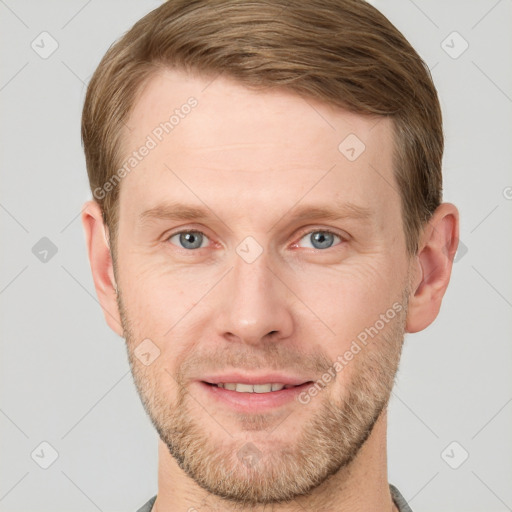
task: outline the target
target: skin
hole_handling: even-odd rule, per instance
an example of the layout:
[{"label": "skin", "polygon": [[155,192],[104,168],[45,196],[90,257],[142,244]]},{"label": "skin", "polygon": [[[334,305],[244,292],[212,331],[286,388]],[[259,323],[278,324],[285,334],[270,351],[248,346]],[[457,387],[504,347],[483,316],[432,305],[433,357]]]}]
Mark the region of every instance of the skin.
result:
[{"label": "skin", "polygon": [[[353,511],[394,510],[387,481],[386,440],[386,406],[398,365],[404,334],[423,330],[435,320],[449,281],[458,239],[458,212],[454,204],[442,203],[421,234],[418,253],[410,258],[406,251],[398,190],[392,171],[392,127],[390,119],[364,117],[284,91],[253,91],[221,76],[213,80],[169,69],[154,76],[136,102],[129,120],[123,148],[127,155],[144,143],[148,134],[193,95],[199,104],[120,182],[120,216],[115,269],[98,203],[86,202],[82,217],[95,287],[109,327],[125,338],[131,367],[142,402],[159,433],[158,496],[153,510]],[[241,413],[213,400],[197,381],[208,372],[238,369],[252,373],[274,370],[300,375],[315,382],[350,347],[353,340],[397,303],[403,308],[306,406],[295,399],[266,413]],[[196,220],[153,219],[141,224],[139,214],[164,201],[178,201],[209,208],[211,218]],[[294,220],[294,214],[301,205],[330,206],[347,201],[372,210],[369,218],[322,218]],[[366,149],[355,161],[349,161],[337,148],[351,132],[364,142]],[[237,246],[250,235],[263,251],[251,264],[237,253]],[[134,355],[136,347],[148,338],[161,353],[147,366]],[[175,232],[191,229],[205,234],[200,249],[189,249]],[[258,448],[256,464],[249,468],[237,457],[244,445]],[[310,236],[329,228],[336,233],[328,247],[315,245]]]}]

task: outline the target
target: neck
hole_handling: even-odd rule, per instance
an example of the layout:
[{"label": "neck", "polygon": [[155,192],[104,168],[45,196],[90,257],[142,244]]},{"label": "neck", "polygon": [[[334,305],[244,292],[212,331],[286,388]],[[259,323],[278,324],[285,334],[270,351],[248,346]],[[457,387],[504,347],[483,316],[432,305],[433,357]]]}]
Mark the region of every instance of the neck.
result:
[{"label": "neck", "polygon": [[[377,421],[369,437],[351,464],[337,472],[306,496],[299,497],[292,502],[272,505],[273,512],[297,512],[307,510],[315,510],[319,512],[343,512],[396,511],[391,498],[387,477],[387,459],[386,436],[387,418],[385,409]],[[159,440],[158,493],[152,512],[163,512],[180,510],[194,512],[232,511],[257,512],[268,511],[268,506],[242,506],[222,499],[205,491],[181,469],[169,452],[167,446]]]}]

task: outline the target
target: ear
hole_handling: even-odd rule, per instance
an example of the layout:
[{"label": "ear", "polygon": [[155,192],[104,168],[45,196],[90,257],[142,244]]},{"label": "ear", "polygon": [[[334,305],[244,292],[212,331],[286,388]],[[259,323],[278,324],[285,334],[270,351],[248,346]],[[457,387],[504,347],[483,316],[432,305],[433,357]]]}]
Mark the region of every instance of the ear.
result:
[{"label": "ear", "polygon": [[116,286],[110,249],[107,239],[108,228],[104,225],[102,213],[100,206],[96,201],[88,201],[84,205],[81,217],[85,235],[91,269],[96,292],[107,323],[114,332],[123,337],[124,330],[123,330],[116,297]]},{"label": "ear", "polygon": [[459,214],[457,208],[452,203],[443,203],[436,210],[422,233],[417,254],[414,258],[413,266],[414,270],[411,295],[409,299],[409,303],[406,326],[406,332],[411,333],[421,331],[430,325],[438,315],[443,297],[449,283],[453,263],[459,240]]}]

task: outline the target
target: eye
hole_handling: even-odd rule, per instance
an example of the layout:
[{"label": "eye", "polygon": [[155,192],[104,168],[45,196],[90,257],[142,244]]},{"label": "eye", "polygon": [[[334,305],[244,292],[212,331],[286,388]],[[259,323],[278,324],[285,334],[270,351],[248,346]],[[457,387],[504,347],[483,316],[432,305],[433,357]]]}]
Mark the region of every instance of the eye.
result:
[{"label": "eye", "polygon": [[[184,230],[173,234],[166,239],[168,241],[179,247],[190,250],[199,249],[204,247],[207,245],[208,237],[202,232],[194,230]],[[317,249],[327,249],[333,246],[335,238],[339,238],[340,242],[344,240],[341,236],[327,229],[310,231],[302,236],[300,240],[305,240],[311,244],[308,248]],[[173,241],[174,237],[178,240]],[[294,245],[299,245],[300,241],[299,242]]]},{"label": "eye", "polygon": [[326,249],[330,248],[333,244],[334,238],[337,238],[341,241],[343,241],[342,237],[333,232],[329,230],[317,230],[311,231],[305,234],[301,239],[301,240],[305,239],[311,243],[313,249]]},{"label": "eye", "polygon": [[[203,247],[203,242],[208,239],[204,234],[198,231],[189,230],[185,230],[174,234],[170,236],[167,240],[174,244],[186,249],[198,249]],[[172,239],[177,237],[178,242],[176,243],[172,242]]]}]

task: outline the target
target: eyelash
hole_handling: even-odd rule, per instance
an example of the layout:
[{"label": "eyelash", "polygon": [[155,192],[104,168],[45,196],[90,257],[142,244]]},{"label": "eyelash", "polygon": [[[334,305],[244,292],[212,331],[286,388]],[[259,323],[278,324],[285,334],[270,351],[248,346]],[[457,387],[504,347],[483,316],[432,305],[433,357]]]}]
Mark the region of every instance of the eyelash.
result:
[{"label": "eyelash", "polygon": [[[325,249],[305,248],[308,249],[323,252],[324,252],[335,247],[341,244],[347,240],[345,237],[340,234],[335,232],[335,231],[328,229],[320,229],[316,228],[308,231],[302,232],[299,237],[298,241],[299,241],[307,235],[312,235],[310,234],[318,232],[323,233],[328,233],[333,235],[339,238],[342,241],[338,244],[334,245]],[[294,243],[295,247],[296,243]]]},{"label": "eyelash", "polygon": [[[341,242],[337,245],[341,245],[342,243],[347,241],[347,237],[343,236],[340,234],[332,230],[324,228],[320,229],[316,228],[308,231],[302,232],[298,240],[299,241],[307,235],[318,232],[324,233],[328,233],[340,238]],[[171,238],[177,235],[184,233],[198,233],[203,235],[209,239],[209,237],[203,232],[198,230],[192,229],[185,229],[175,232],[174,232],[165,237],[165,242],[169,242]],[[196,252],[207,247],[203,247],[195,249],[186,249],[178,246],[174,246],[188,253]],[[336,245],[325,249],[305,248],[308,249],[323,252],[329,249],[333,249]],[[298,242],[294,243],[294,247],[295,246]]]}]

